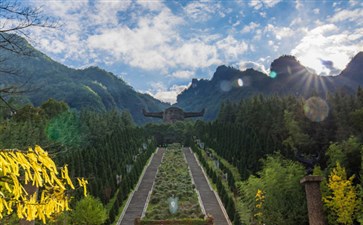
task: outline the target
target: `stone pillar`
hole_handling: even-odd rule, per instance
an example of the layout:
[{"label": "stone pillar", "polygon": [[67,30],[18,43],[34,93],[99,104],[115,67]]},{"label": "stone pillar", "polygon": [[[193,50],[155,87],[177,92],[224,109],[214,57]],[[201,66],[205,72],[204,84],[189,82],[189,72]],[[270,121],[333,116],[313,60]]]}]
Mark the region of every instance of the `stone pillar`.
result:
[{"label": "stone pillar", "polygon": [[305,186],[306,195],[309,220],[309,225],[326,225],[325,218],[323,210],[322,195],[321,197],[320,187],[320,183],[323,179],[324,178],[320,176],[316,176],[308,175],[301,179],[300,183]]}]

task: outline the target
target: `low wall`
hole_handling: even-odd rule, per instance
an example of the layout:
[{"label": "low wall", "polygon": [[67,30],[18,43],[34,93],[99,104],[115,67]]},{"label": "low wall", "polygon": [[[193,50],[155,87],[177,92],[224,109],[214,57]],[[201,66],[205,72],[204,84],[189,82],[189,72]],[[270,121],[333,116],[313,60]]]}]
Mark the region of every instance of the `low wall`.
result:
[{"label": "low wall", "polygon": [[171,220],[152,220],[154,221],[148,220],[141,220],[140,218],[136,218],[134,224],[135,225],[214,225],[214,220],[212,217],[208,217],[205,219],[189,219]]}]

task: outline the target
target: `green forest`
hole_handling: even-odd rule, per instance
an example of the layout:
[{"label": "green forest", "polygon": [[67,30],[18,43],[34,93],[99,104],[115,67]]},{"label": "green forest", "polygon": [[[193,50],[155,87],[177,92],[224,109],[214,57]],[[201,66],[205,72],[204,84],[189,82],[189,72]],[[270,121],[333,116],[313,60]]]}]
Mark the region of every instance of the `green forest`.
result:
[{"label": "green forest", "polygon": [[[362,143],[363,115],[363,91],[360,87],[354,95],[339,92],[332,94],[325,100],[315,96],[308,99],[292,96],[284,97],[259,95],[242,101],[237,104],[226,102],[222,105],[218,118],[212,122],[197,121],[194,126],[195,134],[203,141],[204,149],[212,149],[221,157],[225,159],[238,169],[242,180],[228,180],[231,191],[238,190],[234,194],[235,212],[239,214],[239,221],[234,221],[235,224],[307,224],[306,200],[303,187],[299,183],[300,179],[306,174],[305,168],[297,159],[298,154],[308,159],[319,157],[318,161],[313,170],[314,175],[320,175],[325,178],[321,184],[325,212],[329,224],[362,224],[363,207],[362,203],[363,149]],[[207,165],[211,177],[216,177],[215,170]],[[223,171],[232,177],[232,171],[226,167]],[[217,184],[221,178],[220,174],[219,179],[215,179]],[[221,184],[221,191],[225,189]],[[228,204],[229,200],[223,201]]]},{"label": "green forest", "polygon": [[[308,203],[302,179],[310,175],[323,179],[320,183],[321,199],[326,225],[363,225],[363,91],[361,78],[363,57],[362,51],[353,57],[345,68],[335,68],[333,61],[318,59],[325,69],[339,74],[320,76],[301,64],[295,56],[285,55],[273,61],[270,68],[261,72],[249,67],[243,71],[230,66],[219,66],[210,80],[196,73],[209,70],[224,60],[216,59],[208,67],[201,68],[193,64],[188,68],[175,66],[193,55],[193,51],[185,50],[175,58],[165,58],[161,63],[149,53],[137,54],[150,60],[131,59],[129,54],[119,53],[121,58],[114,70],[121,73],[117,75],[95,66],[98,61],[88,61],[72,68],[55,61],[30,45],[29,29],[34,29],[39,36],[44,29],[58,29],[58,19],[43,14],[42,7],[31,7],[36,1],[0,1],[0,225],[33,224],[68,225],[116,225],[121,220],[155,155],[159,154],[161,162],[155,166],[155,177],[147,177],[152,185],[152,190],[142,190],[149,193],[143,208],[144,218],[134,218],[135,224],[170,224],[211,225],[215,219],[205,211],[191,168],[190,157],[206,179],[206,188],[222,207],[224,216],[234,225],[309,225]],[[178,32],[165,29],[184,24],[167,6],[160,14],[150,8],[149,17],[120,26],[127,29],[127,33],[147,27],[147,31],[162,27],[157,38],[140,32],[143,37],[132,42],[141,48],[147,42],[141,38],[163,39],[163,33],[172,36]],[[214,47],[208,44],[220,38],[218,34],[201,38],[186,34],[154,45],[159,47],[175,41],[184,48],[195,48],[200,58]],[[168,87],[154,81],[161,77],[151,76],[149,84],[159,93],[144,89],[144,93],[138,92],[123,79],[123,75],[133,75],[144,82],[149,74],[138,64],[154,68],[153,73],[160,73],[168,79]],[[168,123],[164,109],[172,105],[156,99],[157,94],[175,94],[175,106],[180,107],[177,123]],[[255,52],[252,47],[235,39],[229,35],[215,43],[220,51],[230,42]],[[203,111],[207,112],[202,119],[184,119],[186,112]],[[141,113],[145,110],[162,116],[165,122],[147,118]],[[60,51],[68,46],[59,42],[60,50],[43,40],[49,50]],[[207,39],[202,42],[203,51],[193,47],[199,39]],[[131,11],[146,7],[137,0]],[[83,44],[91,45],[93,39],[85,34]],[[81,52],[79,60],[86,55],[97,55],[97,50],[86,53]],[[92,26],[93,34],[102,35],[98,26]],[[176,79],[188,79],[196,76],[189,85]],[[116,21],[129,19],[116,17],[123,13],[115,10]],[[103,66],[107,67],[113,59],[106,57]],[[128,43],[118,39],[121,48]],[[263,55],[263,60],[270,60],[272,56]],[[75,17],[81,10],[71,11]],[[165,17],[169,21],[157,24]],[[184,58],[177,62],[167,62],[179,58]],[[87,19],[83,13],[82,21]],[[173,65],[175,69],[166,68]]]},{"label": "green forest", "polygon": [[[10,109],[2,107],[0,129],[0,149],[25,149],[37,144],[46,149],[58,165],[68,164],[70,177],[85,177],[88,181],[88,190],[91,197],[83,198],[81,188],[70,193],[73,197],[71,204],[72,211],[59,214],[49,221],[50,224],[62,224],[63,220],[70,224],[78,224],[76,220],[82,212],[81,205],[98,204],[102,220],[94,224],[112,224],[119,216],[130,192],[136,184],[143,169],[156,147],[175,142],[192,147],[219,195],[233,224],[308,224],[305,191],[299,182],[307,173],[303,164],[297,160],[297,155],[310,159],[319,156],[312,173],[324,177],[321,187],[325,213],[329,224],[362,224],[363,206],[362,198],[363,154],[362,138],[363,122],[363,89],[359,88],[355,94],[351,95],[340,92],[332,94],[325,100],[315,96],[308,99],[292,96],[285,97],[260,95],[245,99],[238,103],[224,102],[217,119],[211,122],[189,120],[168,124],[147,124],[143,126],[135,126],[130,113],[113,110],[108,112],[80,111],[71,110],[66,103],[50,99],[38,107],[27,105],[16,105],[19,109],[16,114],[10,116]],[[15,214],[4,215],[3,224],[17,224]],[[82,203],[85,201],[93,201],[94,203]]]},{"label": "green forest", "polygon": [[[96,197],[104,205],[106,214],[105,219],[97,224],[111,224],[119,213],[120,208],[131,190],[135,185],[147,161],[155,148],[154,139],[149,139],[145,136],[142,128],[135,126],[131,118],[130,114],[113,111],[103,113],[88,111],[73,111],[64,102],[60,102],[50,99],[39,107],[28,105],[24,106],[11,118],[7,117],[9,110],[5,108],[2,112],[0,129],[1,133],[0,149],[26,149],[37,144],[46,149],[58,165],[68,164],[70,176],[74,178],[79,177],[85,177],[88,181],[88,190],[91,195]],[[59,223],[56,218],[53,224],[62,224],[66,217],[70,224],[79,224],[71,221],[80,215],[59,215]],[[81,190],[77,190],[70,195],[74,196],[73,207],[77,208],[78,202],[81,198]],[[5,224],[11,224],[12,218],[4,217]],[[91,211],[86,215],[92,215]]]}]

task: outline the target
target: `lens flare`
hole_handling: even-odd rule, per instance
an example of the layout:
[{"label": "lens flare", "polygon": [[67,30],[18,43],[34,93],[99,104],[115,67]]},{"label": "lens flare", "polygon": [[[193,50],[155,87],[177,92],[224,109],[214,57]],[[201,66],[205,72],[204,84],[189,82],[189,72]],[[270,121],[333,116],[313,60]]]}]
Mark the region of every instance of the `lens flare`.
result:
[{"label": "lens flare", "polygon": [[243,86],[243,81],[240,77],[237,81],[238,86],[241,87]]},{"label": "lens flare", "polygon": [[329,113],[329,108],[328,104],[324,100],[319,97],[312,97],[305,101],[303,108],[305,116],[309,119],[314,122],[319,122],[324,121],[327,117]]},{"label": "lens flare", "polygon": [[269,74],[269,77],[274,78],[278,77],[277,76],[277,73],[275,71],[271,71]]},{"label": "lens flare", "polygon": [[60,143],[64,145],[70,146],[70,145],[74,146],[78,146],[81,142],[82,138],[80,134],[80,123],[79,119],[75,113],[67,112],[66,112],[57,116],[49,121],[46,127],[46,134],[49,140]]},{"label": "lens flare", "polygon": [[222,82],[221,80],[220,87],[222,91],[227,92],[231,90],[232,88],[231,82],[226,80],[223,80]]}]

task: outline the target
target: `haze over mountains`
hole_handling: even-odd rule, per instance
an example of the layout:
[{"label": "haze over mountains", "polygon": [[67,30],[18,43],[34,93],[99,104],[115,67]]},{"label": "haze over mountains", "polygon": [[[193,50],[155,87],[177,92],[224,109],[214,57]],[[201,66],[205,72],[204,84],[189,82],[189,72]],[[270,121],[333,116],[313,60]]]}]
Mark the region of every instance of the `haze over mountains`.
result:
[{"label": "haze over mountains", "polygon": [[[122,110],[128,110],[138,124],[153,121],[142,116],[142,108],[151,111],[161,111],[170,105],[162,102],[147,94],[139,93],[121,79],[111,73],[96,67],[91,67],[84,69],[72,69],[54,61],[44,54],[32,48],[28,43],[24,43],[32,52],[32,56],[23,56],[9,52],[1,52],[1,57],[6,59],[5,63],[8,68],[16,68],[19,76],[4,75],[0,76],[0,86],[17,85],[27,83],[25,89],[30,89],[21,96],[38,106],[49,98],[66,101],[73,109],[88,108],[99,111],[110,110],[116,108]],[[249,69],[242,71],[231,67],[223,66],[218,67],[211,80],[199,80],[193,79],[191,86],[178,95],[176,106],[180,107],[187,111],[199,111],[206,107],[205,119],[211,120],[216,117],[221,103],[227,100],[237,102],[241,99],[257,94],[274,95],[301,95],[308,98],[312,93],[316,93],[325,98],[328,93],[341,89],[353,92],[359,85],[363,87],[363,52],[359,52],[338,76],[319,76],[311,72],[291,56],[282,56],[271,63],[270,76],[254,69]]]},{"label": "haze over mountains", "polygon": [[201,108],[206,108],[205,119],[210,120],[214,119],[218,113],[220,104],[224,101],[238,102],[241,99],[253,96],[257,94],[272,95],[291,95],[309,97],[314,93],[324,98],[331,92],[342,90],[349,92],[355,91],[359,86],[363,86],[363,51],[356,55],[342,72],[337,76],[319,76],[312,72],[302,65],[292,56],[282,56],[272,62],[270,69],[270,75],[251,69],[241,71],[232,67],[222,66],[218,67],[211,80],[207,80],[203,79],[199,80],[193,79],[191,86],[180,94],[178,96],[176,105],[187,110],[198,110]]},{"label": "haze over mountains", "polygon": [[7,60],[0,65],[16,72],[16,75],[0,74],[0,88],[13,85],[20,86],[26,91],[20,95],[23,101],[29,101],[35,105],[39,105],[50,98],[65,101],[70,107],[78,109],[85,108],[98,111],[102,111],[114,109],[127,110],[132,114],[134,121],[139,124],[153,121],[152,119],[143,117],[141,109],[145,108],[151,111],[159,111],[169,106],[169,104],[161,102],[147,94],[137,92],[120,78],[111,73],[96,67],[91,67],[84,69],[73,69],[54,61],[44,54],[32,48],[26,41],[22,39],[26,43],[21,43],[27,47],[32,56],[21,55],[7,51],[0,52],[0,57]]}]

